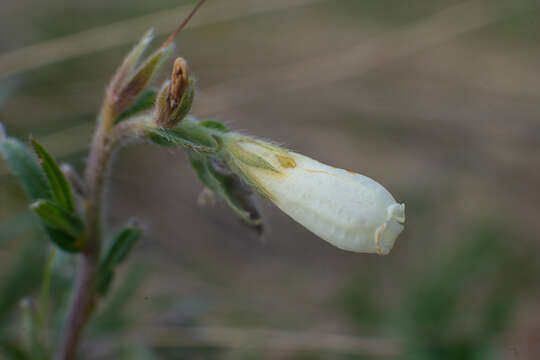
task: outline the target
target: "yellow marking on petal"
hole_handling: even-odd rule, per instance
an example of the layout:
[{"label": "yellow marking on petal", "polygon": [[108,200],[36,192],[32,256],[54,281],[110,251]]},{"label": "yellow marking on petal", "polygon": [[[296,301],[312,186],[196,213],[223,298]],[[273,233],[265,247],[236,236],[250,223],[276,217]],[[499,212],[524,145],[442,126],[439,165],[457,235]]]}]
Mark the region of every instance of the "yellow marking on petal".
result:
[{"label": "yellow marking on petal", "polygon": [[345,176],[342,176],[324,171],[320,170],[306,169],[301,169],[309,173],[322,174],[334,177],[346,182],[355,182],[355,180]]},{"label": "yellow marking on petal", "polygon": [[312,173],[319,173],[331,176],[334,176],[334,174],[331,174],[327,172],[320,170],[304,169],[303,169],[304,171]]},{"label": "yellow marking on petal", "polygon": [[280,164],[283,168],[294,168],[296,167],[296,163],[292,158],[284,156],[278,155],[276,155],[277,158]]},{"label": "yellow marking on petal", "polygon": [[384,255],[383,251],[382,251],[380,242],[382,234],[384,231],[386,227],[386,223],[385,223],[379,227],[376,231],[376,241],[377,253],[380,255]]}]

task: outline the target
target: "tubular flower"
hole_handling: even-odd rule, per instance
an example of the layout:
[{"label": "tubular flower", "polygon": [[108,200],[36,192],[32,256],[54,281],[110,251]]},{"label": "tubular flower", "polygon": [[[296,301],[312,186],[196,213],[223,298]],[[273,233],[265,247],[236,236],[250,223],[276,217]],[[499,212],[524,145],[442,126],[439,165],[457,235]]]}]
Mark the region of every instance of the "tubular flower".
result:
[{"label": "tubular flower", "polygon": [[362,175],[326,165],[303,155],[287,150],[270,143],[243,136],[236,133],[228,133],[224,138],[223,144],[226,160],[230,168],[291,217],[318,236],[335,246],[344,250],[385,255],[390,252],[398,235],[402,232],[405,219],[405,204],[399,204],[385,188],[374,180]]}]

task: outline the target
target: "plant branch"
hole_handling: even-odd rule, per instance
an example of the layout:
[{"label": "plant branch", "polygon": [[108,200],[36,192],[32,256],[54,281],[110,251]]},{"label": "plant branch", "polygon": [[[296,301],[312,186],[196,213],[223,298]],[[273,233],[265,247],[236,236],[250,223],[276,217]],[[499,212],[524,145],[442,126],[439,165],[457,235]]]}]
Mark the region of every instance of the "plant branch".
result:
[{"label": "plant branch", "polygon": [[113,145],[111,141],[111,130],[116,116],[108,102],[106,100],[99,118],[99,124],[95,134],[85,175],[87,190],[85,206],[86,227],[85,242],[86,246],[80,257],[79,270],[73,298],[64,330],[64,335],[57,360],[70,360],[74,359],[81,336],[88,321],[96,306],[97,300],[97,295],[94,282],[99,263],[102,239],[102,207],[104,192],[105,180],[109,171],[110,163],[113,150]]},{"label": "plant branch", "polygon": [[[100,260],[100,255],[103,238],[102,234],[103,202],[105,185],[114,151],[130,141],[143,139],[147,135],[148,129],[156,126],[151,116],[141,116],[122,121],[115,126],[114,122],[118,115],[110,104],[107,96],[99,118],[98,127],[95,133],[85,174],[86,187],[85,198],[85,215],[86,231],[84,237],[84,248],[80,256],[79,270],[72,300],[64,329],[62,342],[56,360],[75,360],[76,351],[86,325],[97,305],[98,295],[95,282]],[[201,127],[195,119],[184,119],[178,124],[177,129],[185,137],[185,141],[171,142],[176,146],[188,146],[206,149],[205,145],[197,145],[201,142],[215,142],[217,152],[220,143],[217,139],[218,133],[210,128]]]}]

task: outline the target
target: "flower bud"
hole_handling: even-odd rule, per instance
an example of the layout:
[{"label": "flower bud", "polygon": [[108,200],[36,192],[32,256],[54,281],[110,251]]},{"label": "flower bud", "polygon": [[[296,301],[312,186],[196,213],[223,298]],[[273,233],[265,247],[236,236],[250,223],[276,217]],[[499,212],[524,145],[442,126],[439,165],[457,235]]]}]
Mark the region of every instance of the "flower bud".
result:
[{"label": "flower bud", "polygon": [[297,153],[292,152],[263,141],[253,139],[234,133],[229,133],[224,136],[224,150],[229,167],[243,178],[261,193],[272,201],[283,211],[318,236],[341,249],[355,252],[376,253],[382,255],[388,254],[392,248],[397,237],[402,232],[405,219],[404,204],[397,203],[390,193],[381,185],[368,177],[326,165]]},{"label": "flower bud", "polygon": [[191,109],[195,93],[194,88],[194,80],[189,78],[187,63],[184,59],[179,57],[175,60],[172,71],[171,80],[164,83],[157,96],[156,100],[155,121],[160,127],[167,128],[172,128],[188,114]]},{"label": "flower bud", "polygon": [[180,102],[185,90],[188,83],[188,72],[187,63],[182,57],[178,57],[173,64],[173,68],[171,78],[171,83],[168,96],[168,103],[170,108],[173,109],[177,107]]}]

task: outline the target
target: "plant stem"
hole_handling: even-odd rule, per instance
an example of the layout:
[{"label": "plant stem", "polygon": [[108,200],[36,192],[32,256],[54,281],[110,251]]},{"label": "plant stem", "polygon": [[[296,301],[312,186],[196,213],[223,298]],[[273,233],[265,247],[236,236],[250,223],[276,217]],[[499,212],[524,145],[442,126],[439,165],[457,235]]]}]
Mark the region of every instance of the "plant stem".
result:
[{"label": "plant stem", "polygon": [[100,115],[99,124],[94,137],[86,170],[85,177],[87,188],[87,193],[85,207],[86,227],[85,242],[86,246],[80,257],[78,274],[72,301],[64,329],[62,342],[57,358],[59,360],[73,360],[84,329],[96,306],[97,296],[94,284],[95,277],[99,263],[102,239],[102,205],[104,193],[105,180],[108,173],[113,147],[110,136],[115,117],[110,104],[106,100]]},{"label": "plant stem", "polygon": [[[77,349],[84,329],[97,305],[98,296],[95,285],[96,274],[99,265],[102,240],[103,199],[106,179],[108,174],[113,153],[120,145],[128,140],[134,140],[143,138],[144,128],[152,124],[152,117],[138,117],[131,120],[126,120],[115,126],[114,122],[117,115],[113,108],[106,99],[99,118],[99,125],[95,133],[85,174],[86,188],[85,215],[86,231],[84,240],[85,248],[81,251],[77,280],[73,292],[72,302],[68,314],[59,351],[56,360],[71,360],[75,359]],[[205,138],[209,138],[213,133],[211,129],[198,126],[195,120],[184,119],[180,125],[183,129],[185,138],[198,142],[204,131]]]}]

